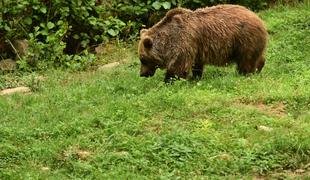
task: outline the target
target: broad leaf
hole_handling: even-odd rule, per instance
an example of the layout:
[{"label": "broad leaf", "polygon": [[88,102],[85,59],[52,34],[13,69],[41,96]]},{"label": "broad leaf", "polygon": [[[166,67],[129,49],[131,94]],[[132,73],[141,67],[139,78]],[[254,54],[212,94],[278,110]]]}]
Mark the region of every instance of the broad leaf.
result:
[{"label": "broad leaf", "polygon": [[165,2],[161,5],[165,8],[163,9],[167,9],[166,10],[171,8],[171,3],[166,1],[167,2]]},{"label": "broad leaf", "polygon": [[24,23],[28,25],[31,25],[32,23],[32,18],[31,17],[27,17],[24,19]]},{"label": "broad leaf", "polygon": [[156,1],[153,3],[152,2],[152,7],[157,10],[159,10],[160,9],[162,4],[160,2]]},{"label": "broad leaf", "polygon": [[46,7],[42,7],[41,6],[40,11],[45,14],[47,13],[47,11]]},{"label": "broad leaf", "polygon": [[48,30],[49,29],[53,29],[55,26],[55,24],[51,22],[48,22],[47,25]]},{"label": "broad leaf", "polygon": [[118,32],[114,31],[116,30],[110,29],[108,30],[108,34],[114,37],[117,36]]}]

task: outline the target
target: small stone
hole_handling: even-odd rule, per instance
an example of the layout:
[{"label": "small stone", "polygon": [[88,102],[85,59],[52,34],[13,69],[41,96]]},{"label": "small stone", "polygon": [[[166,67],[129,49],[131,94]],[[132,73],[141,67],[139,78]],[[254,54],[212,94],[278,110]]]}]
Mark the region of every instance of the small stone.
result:
[{"label": "small stone", "polygon": [[14,46],[14,47],[21,58],[22,57],[26,55],[28,50],[29,44],[28,40],[24,39],[20,40],[16,40],[13,42]]},{"label": "small stone", "polygon": [[77,150],[77,154],[79,158],[83,160],[87,159],[90,155],[91,153],[87,151],[83,150],[79,150],[78,152]]},{"label": "small stone", "polygon": [[228,154],[224,153],[224,154],[219,155],[219,157],[221,160],[228,161],[232,159],[232,157]]},{"label": "small stone", "polygon": [[98,55],[104,54],[106,46],[105,48],[105,44],[102,44],[98,45],[95,49],[95,53]]},{"label": "small stone", "polygon": [[49,171],[51,169],[48,167],[42,167],[41,170],[44,171]]},{"label": "small stone", "polygon": [[0,95],[10,95],[16,93],[30,93],[31,91],[31,89],[27,87],[15,87],[17,88],[13,88],[2,90],[0,93]]},{"label": "small stone", "polygon": [[256,126],[256,129],[262,131],[269,132],[273,130],[271,127],[266,127],[268,126],[259,125],[261,126]]},{"label": "small stone", "polygon": [[297,173],[304,173],[306,171],[303,169],[298,169],[294,171]]},{"label": "small stone", "polygon": [[6,59],[1,61],[0,62],[0,71],[12,71],[16,70],[17,66],[16,62],[14,60],[10,59]]},{"label": "small stone", "polygon": [[110,63],[102,66],[97,69],[99,70],[104,70],[113,68],[118,66],[121,64],[118,62],[112,62],[114,63]]}]

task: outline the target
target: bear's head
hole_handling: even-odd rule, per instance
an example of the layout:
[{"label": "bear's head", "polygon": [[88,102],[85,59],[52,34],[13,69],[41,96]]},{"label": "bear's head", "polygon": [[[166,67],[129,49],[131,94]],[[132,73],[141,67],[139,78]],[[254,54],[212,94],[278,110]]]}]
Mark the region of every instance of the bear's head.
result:
[{"label": "bear's head", "polygon": [[166,69],[174,64],[179,56],[183,50],[182,46],[184,46],[183,37],[181,37],[181,31],[183,34],[187,31],[184,25],[182,16],[192,11],[181,8],[175,8],[177,9],[170,10],[162,20],[155,25],[149,29],[142,29],[140,32],[140,40],[138,50],[139,58],[141,62],[140,76],[145,77],[153,76],[157,68]]},{"label": "bear's head", "polygon": [[142,29],[140,32],[140,40],[138,50],[139,58],[141,63],[140,72],[140,76],[143,77],[147,77],[152,76],[154,75],[157,68],[164,68],[164,63],[163,58],[161,53],[163,47],[160,47],[158,43],[160,43],[155,39],[159,37],[155,37],[150,33],[147,32],[150,31],[146,29]]}]

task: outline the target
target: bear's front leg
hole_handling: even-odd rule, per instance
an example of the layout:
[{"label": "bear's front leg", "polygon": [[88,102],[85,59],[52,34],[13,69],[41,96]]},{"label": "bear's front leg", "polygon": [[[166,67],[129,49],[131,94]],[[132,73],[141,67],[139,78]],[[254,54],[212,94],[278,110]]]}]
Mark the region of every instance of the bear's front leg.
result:
[{"label": "bear's front leg", "polygon": [[174,74],[174,73],[167,71],[165,77],[164,81],[165,83],[169,83],[173,82],[173,81],[176,77]]},{"label": "bear's front leg", "polygon": [[179,78],[187,79],[188,73],[190,70],[192,66],[192,61],[189,59],[193,59],[187,54],[179,53],[174,60],[171,60],[167,67],[167,70],[165,78],[165,82],[171,82],[171,79],[181,79]]}]

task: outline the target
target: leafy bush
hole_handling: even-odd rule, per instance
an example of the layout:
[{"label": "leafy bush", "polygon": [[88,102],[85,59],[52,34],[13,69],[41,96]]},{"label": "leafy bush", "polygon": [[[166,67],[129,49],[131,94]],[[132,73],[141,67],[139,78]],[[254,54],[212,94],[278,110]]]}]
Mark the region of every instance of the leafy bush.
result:
[{"label": "leafy bush", "polygon": [[237,0],[239,1],[231,0],[172,0],[168,1],[160,0],[150,0],[146,1],[142,0],[115,0],[117,1],[106,2],[105,4],[108,10],[111,14],[116,15],[125,22],[131,20],[136,20],[140,23],[139,25],[143,24],[147,26],[151,26],[160,19],[168,9],[179,6],[186,7],[191,9],[195,9],[201,7],[209,6],[217,4],[229,3],[234,4],[241,4],[256,10],[266,7],[269,0]]},{"label": "leafy bush", "polygon": [[28,39],[30,48],[28,53],[24,60],[19,63],[21,68],[26,68],[29,64],[33,67],[41,69],[45,66],[54,65],[67,65],[79,58],[74,58],[69,54],[88,54],[88,51],[93,49],[96,45],[113,37],[117,37],[122,30],[128,25],[116,17],[100,18],[103,13],[103,6],[98,6],[95,0],[75,0],[71,1],[51,0],[22,0],[18,1],[8,0],[0,2],[2,13],[0,17],[0,51],[2,59],[12,57],[11,42],[20,39]]}]

